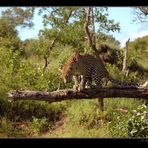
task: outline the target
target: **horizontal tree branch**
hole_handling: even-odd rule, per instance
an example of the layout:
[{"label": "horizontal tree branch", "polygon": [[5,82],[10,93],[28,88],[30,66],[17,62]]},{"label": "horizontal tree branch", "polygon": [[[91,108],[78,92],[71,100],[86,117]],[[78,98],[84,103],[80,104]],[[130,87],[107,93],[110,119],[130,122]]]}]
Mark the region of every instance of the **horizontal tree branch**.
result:
[{"label": "horizontal tree branch", "polygon": [[9,97],[13,99],[14,100],[37,100],[46,101],[50,103],[64,100],[77,99],[85,99],[102,98],[115,98],[120,97],[133,98],[139,98],[148,99],[148,89],[146,88],[137,89],[117,88],[104,88],[96,89],[98,88],[95,88],[91,89],[86,89],[82,91],[74,91],[70,89],[60,90],[51,92],[33,91],[15,91],[8,93]]}]

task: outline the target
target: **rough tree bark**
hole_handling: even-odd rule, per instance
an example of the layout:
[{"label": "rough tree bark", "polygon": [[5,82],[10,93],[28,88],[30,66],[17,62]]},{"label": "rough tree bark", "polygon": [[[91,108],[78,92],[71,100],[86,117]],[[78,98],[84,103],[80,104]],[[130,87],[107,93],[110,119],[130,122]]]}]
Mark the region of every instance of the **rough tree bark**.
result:
[{"label": "rough tree bark", "polygon": [[50,92],[34,91],[15,91],[8,93],[9,97],[16,101],[17,100],[35,100],[46,101],[50,103],[64,100],[79,99],[86,99],[103,98],[118,98],[119,100],[119,97],[134,98],[148,99],[148,89],[146,88],[136,89],[110,88],[102,88],[96,89],[98,88],[94,88],[92,89],[86,89],[82,91],[74,91],[70,89],[61,90],[57,91]]},{"label": "rough tree bark", "polygon": [[[87,7],[85,22],[84,26],[85,32],[87,36],[88,42],[90,47],[93,51],[98,52],[96,48],[96,43],[95,32],[94,19],[93,12],[93,8],[89,7],[88,9]],[[90,25],[90,24],[91,22],[92,28],[91,32],[88,26]],[[90,22],[90,18],[92,21]]]},{"label": "rough tree bark", "polygon": [[[104,65],[103,64],[103,63],[99,55],[99,52],[96,47],[96,38],[95,27],[94,22],[93,9],[92,7],[88,7],[86,10],[86,15],[84,27],[86,35],[87,35],[88,42],[91,49],[93,50],[95,55],[100,62],[100,64]],[[92,26],[92,30],[89,29],[89,26],[90,22]]]}]

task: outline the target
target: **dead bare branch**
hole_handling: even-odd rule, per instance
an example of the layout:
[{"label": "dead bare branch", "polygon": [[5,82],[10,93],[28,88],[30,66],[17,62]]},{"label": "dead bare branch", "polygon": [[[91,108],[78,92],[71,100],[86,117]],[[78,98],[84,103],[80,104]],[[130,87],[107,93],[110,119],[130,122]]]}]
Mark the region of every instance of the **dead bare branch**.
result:
[{"label": "dead bare branch", "polygon": [[16,101],[17,100],[35,100],[46,101],[50,103],[55,102],[64,101],[62,100],[80,99],[86,99],[103,98],[117,98],[119,99],[121,97],[131,98],[135,98],[148,99],[148,89],[146,88],[137,89],[115,88],[104,88],[96,89],[98,88],[94,88],[92,89],[86,89],[82,91],[74,91],[70,89],[60,90],[51,92],[33,91],[15,91],[8,93],[9,97]]},{"label": "dead bare branch", "polygon": [[148,15],[148,7],[138,7],[139,9],[145,16]]}]

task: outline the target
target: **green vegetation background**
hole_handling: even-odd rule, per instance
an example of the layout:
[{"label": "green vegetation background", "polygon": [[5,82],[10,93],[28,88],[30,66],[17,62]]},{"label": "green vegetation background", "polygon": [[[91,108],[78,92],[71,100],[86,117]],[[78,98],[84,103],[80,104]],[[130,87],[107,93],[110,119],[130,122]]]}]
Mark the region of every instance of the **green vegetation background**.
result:
[{"label": "green vegetation background", "polygon": [[[91,137],[107,138],[118,137],[148,137],[148,121],[147,117],[148,113],[148,108],[143,99],[116,98],[116,99],[105,98],[105,111],[101,112],[98,107],[97,99],[87,100],[77,100],[65,101],[49,104],[42,101],[13,101],[9,99],[7,93],[13,90],[30,90],[53,91],[59,89],[57,88],[63,89],[64,85],[59,71],[58,70],[66,61],[68,57],[73,51],[73,49],[77,49],[78,51],[91,53],[91,49],[87,46],[87,42],[82,38],[85,33],[81,30],[74,30],[83,24],[76,22],[75,24],[71,25],[65,29],[54,47],[48,56],[49,64],[44,73],[43,74],[44,56],[45,56],[47,47],[51,44],[56,33],[55,29],[46,29],[41,31],[38,39],[30,39],[23,41],[21,41],[16,30],[16,26],[5,17],[0,20],[0,137]],[[114,78],[119,79],[125,82],[143,82],[147,79],[148,73],[148,36],[136,39],[135,41],[129,43],[128,63],[128,67],[130,70],[128,77],[125,77],[121,70],[121,66],[123,58],[124,49],[120,49],[119,42],[112,37],[102,34],[97,37],[97,48],[101,44],[107,44],[110,48],[108,54],[116,53],[118,57],[118,62],[113,65],[106,63],[105,64],[109,72]],[[66,85],[67,88],[72,87],[72,83]],[[117,25],[113,30],[116,29]]]}]

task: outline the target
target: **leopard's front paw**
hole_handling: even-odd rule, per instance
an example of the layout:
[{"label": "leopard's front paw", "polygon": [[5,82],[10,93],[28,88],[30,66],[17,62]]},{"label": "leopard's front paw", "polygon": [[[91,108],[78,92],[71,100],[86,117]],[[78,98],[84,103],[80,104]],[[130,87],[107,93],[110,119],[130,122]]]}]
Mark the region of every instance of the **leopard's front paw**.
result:
[{"label": "leopard's front paw", "polygon": [[74,85],[73,88],[74,91],[78,91],[79,89],[79,87]]}]

